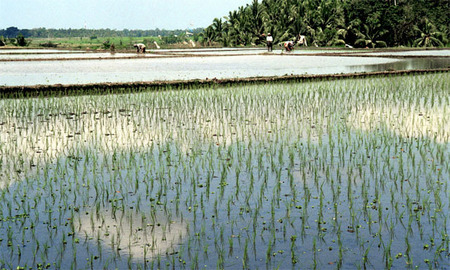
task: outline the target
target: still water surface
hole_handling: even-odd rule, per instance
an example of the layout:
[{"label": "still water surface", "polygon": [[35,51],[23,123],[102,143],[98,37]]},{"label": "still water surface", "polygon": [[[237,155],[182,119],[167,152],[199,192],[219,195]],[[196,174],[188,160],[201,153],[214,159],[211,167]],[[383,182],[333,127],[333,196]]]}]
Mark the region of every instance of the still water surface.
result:
[{"label": "still water surface", "polygon": [[[414,58],[404,58],[400,59],[377,57],[356,57],[280,55],[244,55],[225,57],[221,56],[169,58],[150,57],[131,59],[97,60],[38,61],[20,61],[16,62],[0,61],[0,85],[7,86],[20,86],[62,84],[77,84],[111,82],[128,82],[151,81],[203,79],[210,78],[241,78],[250,77],[313,74],[331,74],[393,70],[429,69],[438,68],[446,68],[450,66],[450,58],[446,57]],[[42,55],[36,55],[35,57],[42,57]],[[257,50],[246,50],[249,52]]]}]

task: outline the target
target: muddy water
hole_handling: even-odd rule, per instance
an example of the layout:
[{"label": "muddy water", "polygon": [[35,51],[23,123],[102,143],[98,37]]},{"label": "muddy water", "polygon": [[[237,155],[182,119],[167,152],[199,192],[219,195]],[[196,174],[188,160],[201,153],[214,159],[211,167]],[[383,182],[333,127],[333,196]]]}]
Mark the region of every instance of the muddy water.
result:
[{"label": "muddy water", "polygon": [[450,50],[422,50],[418,51],[407,51],[389,52],[385,52],[367,53],[367,55],[371,55],[384,56],[388,55],[391,56],[434,56],[432,57],[440,56],[449,57],[450,55]]},{"label": "muddy water", "polygon": [[26,54],[45,53],[62,53],[79,52],[77,51],[61,50],[47,49],[0,49],[0,54]]},{"label": "muddy water", "polygon": [[79,52],[75,53],[51,53],[53,54],[48,53],[42,54],[43,53],[29,54],[10,54],[0,53],[0,61],[23,60],[28,60],[43,59],[41,60],[50,59],[74,59],[79,58],[88,59],[86,58],[93,59],[116,58],[124,57],[126,58],[135,57],[157,57],[160,55],[154,54],[145,54],[145,55],[133,53],[120,53],[115,54],[107,53],[92,53]]},{"label": "muddy water", "polygon": [[383,71],[390,70],[403,70],[426,69],[431,69],[450,68],[450,58],[415,58],[413,59],[403,59],[399,61],[388,63],[382,63],[374,65],[355,65],[349,68],[348,71],[349,73],[354,72]]},{"label": "muddy water", "polygon": [[181,80],[215,78],[240,78],[262,76],[298,75],[307,74],[330,74],[408,69],[445,68],[450,66],[450,59],[446,58],[418,59],[401,59],[369,57],[301,56],[273,55],[244,55],[229,57],[201,57],[128,59],[102,60],[94,60],[11,62],[0,62],[0,85],[8,86],[27,85],[72,84],[111,82],[127,82],[169,80]]}]

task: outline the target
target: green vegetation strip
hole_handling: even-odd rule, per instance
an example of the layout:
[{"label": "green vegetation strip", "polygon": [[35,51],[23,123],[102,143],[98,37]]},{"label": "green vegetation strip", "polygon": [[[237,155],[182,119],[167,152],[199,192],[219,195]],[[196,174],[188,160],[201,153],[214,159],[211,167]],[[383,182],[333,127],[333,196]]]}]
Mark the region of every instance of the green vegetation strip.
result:
[{"label": "green vegetation strip", "polygon": [[36,97],[51,96],[83,95],[88,94],[108,94],[138,92],[157,90],[186,89],[194,87],[208,87],[216,85],[233,85],[256,84],[263,84],[269,82],[296,82],[315,81],[339,79],[390,76],[413,74],[423,74],[430,73],[449,72],[450,68],[444,68],[440,69],[401,70],[395,71],[386,71],[343,74],[302,75],[291,75],[264,77],[236,78],[219,79],[215,78],[207,79],[182,80],[164,81],[134,82],[106,83],[76,84],[70,84],[64,85],[60,84],[46,85],[20,86],[0,86],[0,98]]}]

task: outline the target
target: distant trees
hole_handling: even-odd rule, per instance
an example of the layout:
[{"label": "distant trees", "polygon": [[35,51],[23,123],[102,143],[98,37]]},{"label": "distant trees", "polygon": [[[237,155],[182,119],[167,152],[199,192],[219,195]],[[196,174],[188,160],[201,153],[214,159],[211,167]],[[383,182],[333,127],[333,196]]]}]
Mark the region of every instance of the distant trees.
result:
[{"label": "distant trees", "polygon": [[18,34],[21,31],[16,27],[8,27],[6,30],[0,31],[0,35],[1,35],[7,38],[15,38]]},{"label": "distant trees", "polygon": [[219,43],[225,46],[231,46],[259,44],[264,42],[263,34],[271,33],[275,42],[295,39],[298,34],[306,35],[309,43],[321,46],[328,46],[349,44],[359,47],[378,47],[406,45],[411,46],[444,46],[448,41],[450,18],[449,0],[321,0],[255,0],[250,4],[238,8],[222,18],[217,18],[202,32],[206,44]]},{"label": "distant trees", "polygon": [[[57,38],[80,37],[137,37],[160,36],[167,36],[180,35],[186,32],[186,30],[166,30],[162,29],[146,30],[132,30],[126,29],[122,30],[102,29],[63,29],[48,29],[44,28],[24,29],[19,29],[16,27],[9,27],[6,29],[0,29],[0,36],[4,36],[6,38],[16,38],[20,31],[25,38]],[[204,28],[197,28],[192,30],[193,34],[198,34],[202,32]]]},{"label": "distant trees", "polygon": [[[16,27],[9,27],[6,29],[0,29],[0,37],[4,36],[6,38],[0,41],[0,46],[8,44],[19,46],[27,46],[30,42],[29,38],[49,38],[47,42],[38,44],[39,46],[46,47],[56,47],[59,45],[52,42],[51,38],[86,38],[92,40],[90,41],[100,40],[101,44],[99,46],[104,49],[110,49],[113,41],[109,39],[120,38],[131,38],[154,37],[154,39],[148,40],[144,40],[146,44],[153,44],[153,41],[162,42],[159,44],[170,44],[186,42],[191,39],[197,42],[205,43],[205,36],[202,34],[203,28],[199,28],[187,30],[166,30],[162,29],[146,30],[132,30],[126,29],[122,30],[100,29],[95,30],[91,29],[48,29],[44,28],[26,29],[19,29]],[[128,44],[123,44],[121,39],[119,43],[115,44],[116,48],[114,49],[122,49],[128,46]],[[211,38],[209,42],[213,42]]]}]

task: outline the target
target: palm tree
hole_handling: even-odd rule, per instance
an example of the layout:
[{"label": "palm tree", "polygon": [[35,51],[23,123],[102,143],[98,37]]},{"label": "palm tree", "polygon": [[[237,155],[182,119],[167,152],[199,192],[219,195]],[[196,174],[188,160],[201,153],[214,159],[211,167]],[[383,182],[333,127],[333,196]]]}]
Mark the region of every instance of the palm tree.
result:
[{"label": "palm tree", "polygon": [[[446,42],[446,38],[449,34],[449,30],[444,8],[428,12],[426,7],[418,7],[417,1],[394,0],[377,1],[373,0],[252,0],[251,4],[239,8],[222,19],[215,19],[208,30],[215,32],[211,40],[230,45],[247,45],[252,43],[259,44],[264,43],[263,33],[271,33],[275,43],[294,38],[300,33],[319,45],[341,45],[345,43],[353,43],[365,47],[378,47],[385,46],[389,43],[401,45],[413,41],[416,46],[441,46]],[[428,21],[418,27],[413,27],[415,23],[414,18],[418,16],[425,16],[421,13],[432,15],[435,25],[441,27],[439,31]],[[386,35],[389,30],[391,35]]]},{"label": "palm tree", "polygon": [[420,37],[414,40],[414,46],[419,46],[417,47],[424,46],[422,47],[444,46],[443,40],[445,42],[446,42],[446,38],[445,38],[443,33],[438,31],[436,27],[426,18],[425,18],[421,27],[420,29],[419,26],[415,25],[414,28],[415,31],[420,34]]},{"label": "palm tree", "polygon": [[379,47],[385,47],[387,46],[386,42],[381,40],[382,36],[387,33],[387,30],[382,29],[380,28],[381,24],[377,24],[370,26],[364,23],[363,27],[363,31],[358,31],[357,34],[358,39],[356,40],[355,44],[357,45],[361,45],[364,47],[372,48]]},{"label": "palm tree", "polygon": [[305,17],[306,10],[303,4],[299,1],[291,10],[291,16],[295,18],[293,23],[290,26],[290,32],[296,35],[302,34],[306,34],[307,30],[307,25],[306,25],[304,17]]},{"label": "palm tree", "polygon": [[338,26],[335,35],[332,39],[327,45],[343,45],[347,43],[346,41],[348,37],[349,34],[353,34],[354,32],[358,33],[359,31],[357,30],[361,23],[360,19],[356,19],[352,21],[347,25],[343,24],[342,26]]},{"label": "palm tree", "polygon": [[211,46],[213,41],[215,37],[215,32],[211,25],[210,27],[205,28],[202,33],[198,34],[203,38],[202,44],[203,42],[203,45]]},{"label": "palm tree", "polygon": [[211,26],[214,32],[214,41],[221,42],[223,42],[223,40],[222,38],[224,34],[223,27],[224,25],[221,18],[220,19],[216,18],[213,20],[213,24]]},{"label": "palm tree", "polygon": [[252,36],[251,39],[252,43],[254,42],[257,44],[263,43],[265,39],[261,38],[264,31],[264,17],[263,6],[258,3],[258,0],[253,0],[252,4],[248,6],[249,14],[248,18],[249,20],[249,32],[250,30]]}]

